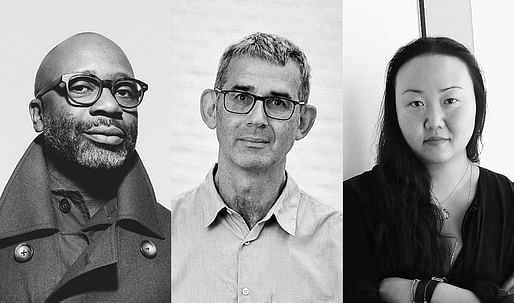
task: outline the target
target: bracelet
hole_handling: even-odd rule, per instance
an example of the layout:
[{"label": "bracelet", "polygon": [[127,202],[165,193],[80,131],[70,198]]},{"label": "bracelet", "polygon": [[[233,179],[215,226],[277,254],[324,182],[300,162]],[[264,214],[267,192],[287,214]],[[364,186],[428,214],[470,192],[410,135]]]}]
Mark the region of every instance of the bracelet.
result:
[{"label": "bracelet", "polygon": [[414,299],[414,303],[423,303],[425,302],[425,298],[424,297],[426,285],[429,283],[429,280],[420,280],[416,288]]},{"label": "bracelet", "polygon": [[411,300],[409,300],[413,303],[415,303],[415,299],[414,301],[415,295],[415,289],[417,288],[415,288],[420,281],[419,279],[414,279],[411,285],[410,293],[411,295]]},{"label": "bracelet", "polygon": [[433,293],[436,287],[439,283],[444,283],[445,279],[445,278],[432,277],[427,283],[425,286],[423,297],[424,301],[424,303],[430,303],[433,295]]}]

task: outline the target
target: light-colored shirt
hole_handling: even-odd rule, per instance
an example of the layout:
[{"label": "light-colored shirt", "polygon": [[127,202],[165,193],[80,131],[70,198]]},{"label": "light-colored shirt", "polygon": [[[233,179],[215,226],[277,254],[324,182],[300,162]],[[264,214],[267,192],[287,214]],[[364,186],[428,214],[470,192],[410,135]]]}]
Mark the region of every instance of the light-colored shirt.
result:
[{"label": "light-colored shirt", "polygon": [[250,302],[342,302],[342,213],[320,203],[300,189],[290,176],[280,196],[266,215],[250,230],[241,216],[224,203],[214,184],[213,170],[211,169],[204,182],[198,187],[183,194],[172,201],[172,302],[207,302],[211,303]]}]

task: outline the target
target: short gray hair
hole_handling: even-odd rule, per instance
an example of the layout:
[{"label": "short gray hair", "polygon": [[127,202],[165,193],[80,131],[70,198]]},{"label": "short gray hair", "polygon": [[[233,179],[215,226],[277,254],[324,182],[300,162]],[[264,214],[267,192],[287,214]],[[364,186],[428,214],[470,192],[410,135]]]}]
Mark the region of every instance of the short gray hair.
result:
[{"label": "short gray hair", "polygon": [[273,34],[261,33],[259,32],[248,36],[227,48],[221,57],[216,78],[215,87],[221,89],[226,82],[228,67],[232,59],[241,56],[246,56],[253,57],[285,66],[289,58],[296,63],[300,72],[300,82],[298,94],[299,100],[307,102],[310,90],[310,68],[305,55],[294,43],[282,37]]}]

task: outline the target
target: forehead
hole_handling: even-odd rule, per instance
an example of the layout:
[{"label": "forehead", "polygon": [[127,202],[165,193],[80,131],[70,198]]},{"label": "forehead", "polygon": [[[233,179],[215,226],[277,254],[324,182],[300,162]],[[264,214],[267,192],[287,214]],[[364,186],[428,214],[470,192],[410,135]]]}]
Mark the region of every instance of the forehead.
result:
[{"label": "forehead", "polygon": [[87,71],[93,73],[102,78],[108,77],[117,74],[122,73],[127,75],[133,77],[133,71],[128,59],[120,48],[109,40],[92,40],[82,39],[77,41],[66,42],[54,49],[46,63],[45,74],[43,77],[47,78],[51,81],[57,78],[63,74],[76,72]]},{"label": "forehead", "polygon": [[297,93],[300,81],[300,71],[297,65],[294,61],[290,60],[283,66],[273,62],[269,62],[258,58],[243,56],[233,58],[228,66],[226,81],[224,87],[226,89],[231,89],[237,86],[251,87],[250,91],[260,94],[269,94],[270,91],[284,92],[290,94],[292,98],[298,98]]},{"label": "forehead", "polygon": [[458,58],[446,55],[424,55],[412,59],[407,62],[400,68],[396,77],[396,87],[397,91],[404,89],[439,89],[454,86],[460,86],[464,88],[473,88],[472,80],[467,67],[465,63]]}]

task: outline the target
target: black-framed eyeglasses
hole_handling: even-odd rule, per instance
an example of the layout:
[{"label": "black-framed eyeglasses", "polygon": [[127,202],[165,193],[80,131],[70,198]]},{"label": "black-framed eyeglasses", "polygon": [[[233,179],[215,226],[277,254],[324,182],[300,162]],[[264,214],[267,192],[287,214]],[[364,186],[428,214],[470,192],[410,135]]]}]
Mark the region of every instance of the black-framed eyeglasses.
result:
[{"label": "black-framed eyeglasses", "polygon": [[142,101],[144,94],[148,88],[147,84],[139,80],[131,78],[122,78],[114,80],[103,80],[92,74],[86,73],[72,73],[68,74],[63,74],[60,78],[44,87],[35,96],[38,100],[45,94],[50,91],[58,88],[65,91],[69,101],[72,105],[79,106],[92,106],[100,97],[104,88],[109,88],[116,101],[122,108],[129,109],[137,107]]},{"label": "black-framed eyeglasses", "polygon": [[216,88],[213,90],[224,95],[224,107],[227,112],[238,114],[246,114],[250,113],[258,100],[263,101],[264,111],[267,117],[279,120],[287,120],[291,118],[294,112],[296,105],[304,105],[305,101],[297,101],[283,97],[273,96],[257,96],[250,93],[230,90],[223,90]]}]

